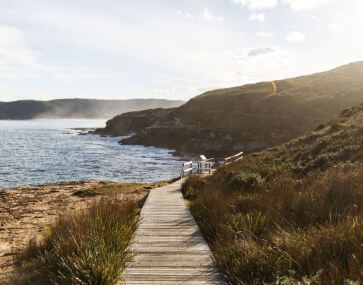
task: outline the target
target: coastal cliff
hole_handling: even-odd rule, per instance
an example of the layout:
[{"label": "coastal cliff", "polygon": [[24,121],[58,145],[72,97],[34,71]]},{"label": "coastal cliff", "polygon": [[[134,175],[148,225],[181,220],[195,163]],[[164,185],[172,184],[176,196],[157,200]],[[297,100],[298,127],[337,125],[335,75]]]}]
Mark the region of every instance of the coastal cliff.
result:
[{"label": "coastal cliff", "polygon": [[115,117],[107,122],[106,128],[96,130],[96,134],[115,136],[133,135],[119,142],[122,144],[139,144],[174,149],[177,155],[186,155],[203,153],[207,155],[220,156],[231,154],[240,150],[249,151],[258,150],[285,142],[296,137],[320,124],[337,117],[342,110],[357,104],[363,101],[363,62],[357,62],[328,71],[316,74],[278,81],[253,84],[207,92],[192,99],[180,107],[168,109],[157,109],[126,113]]}]

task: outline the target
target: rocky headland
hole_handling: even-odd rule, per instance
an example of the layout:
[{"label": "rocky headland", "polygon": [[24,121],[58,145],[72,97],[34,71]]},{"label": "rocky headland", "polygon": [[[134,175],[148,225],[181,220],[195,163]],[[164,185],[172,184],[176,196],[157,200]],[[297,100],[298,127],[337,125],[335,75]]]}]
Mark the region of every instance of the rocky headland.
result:
[{"label": "rocky headland", "polygon": [[39,119],[67,119],[71,118],[94,119],[106,119],[125,112],[138,111],[151,108],[170,108],[182,105],[185,101],[176,100],[154,99],[137,99],[115,100],[78,99],[59,99],[55,100],[46,101],[30,100],[24,100],[9,102],[0,102],[0,120],[16,120]]},{"label": "rocky headland", "polygon": [[176,155],[193,155],[203,153],[209,156],[223,156],[235,153],[241,150],[248,152],[259,150],[286,142],[338,116],[343,109],[356,105],[363,101],[363,62],[357,62],[325,72],[290,79],[246,85],[232,88],[210,91],[196,97],[179,107],[166,109],[153,109],[136,112],[131,112],[119,115],[108,121],[105,129],[96,129],[95,134],[114,136],[131,136],[119,142],[123,144],[139,144],[174,149]]}]

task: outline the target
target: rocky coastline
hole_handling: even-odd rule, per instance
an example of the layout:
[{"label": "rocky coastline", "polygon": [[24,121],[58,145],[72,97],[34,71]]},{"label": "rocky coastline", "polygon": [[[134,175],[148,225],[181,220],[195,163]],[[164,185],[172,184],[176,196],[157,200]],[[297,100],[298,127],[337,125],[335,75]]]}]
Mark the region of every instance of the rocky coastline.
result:
[{"label": "rocky coastline", "polygon": [[164,109],[159,108],[121,114],[108,121],[106,127],[102,129],[98,129],[93,133],[105,136],[130,136],[119,143],[121,144],[138,144],[173,149],[178,156],[203,155],[223,157],[240,151],[251,152],[284,143],[303,134],[330,120],[337,118],[342,110],[361,103],[363,88],[362,82],[363,62],[357,62],[325,72],[301,77],[271,82],[266,82],[210,91],[193,98],[183,105],[179,107]]}]

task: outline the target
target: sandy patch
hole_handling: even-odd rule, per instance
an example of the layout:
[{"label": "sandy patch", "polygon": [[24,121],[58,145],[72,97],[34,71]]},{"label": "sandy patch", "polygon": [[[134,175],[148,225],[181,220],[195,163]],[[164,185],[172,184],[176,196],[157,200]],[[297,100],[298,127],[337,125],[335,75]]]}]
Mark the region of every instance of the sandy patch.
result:
[{"label": "sandy patch", "polygon": [[93,201],[103,196],[117,195],[122,197],[126,197],[138,200],[143,200],[147,195],[149,189],[163,185],[161,184],[132,184],[114,183],[95,181],[89,181],[87,182],[74,182],[31,187],[22,187],[0,190],[0,280],[13,270],[13,260],[15,256],[19,251],[26,246],[31,239],[43,236],[49,227],[55,220],[60,215],[74,211],[78,211],[83,209]]}]

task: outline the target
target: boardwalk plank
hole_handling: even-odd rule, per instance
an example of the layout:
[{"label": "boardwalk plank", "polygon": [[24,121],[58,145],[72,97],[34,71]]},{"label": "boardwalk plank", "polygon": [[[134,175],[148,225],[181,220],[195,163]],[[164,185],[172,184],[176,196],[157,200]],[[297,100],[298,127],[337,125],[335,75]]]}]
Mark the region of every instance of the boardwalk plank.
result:
[{"label": "boardwalk plank", "polygon": [[222,276],[215,268],[211,252],[196,223],[189,210],[185,204],[180,190],[182,181],[178,181],[167,186],[151,190],[147,199],[141,212],[141,223],[135,235],[131,249],[135,255],[134,260],[129,264],[122,277],[124,284],[136,284],[140,285],[147,284],[163,284],[167,285],[184,284],[227,284]]}]

